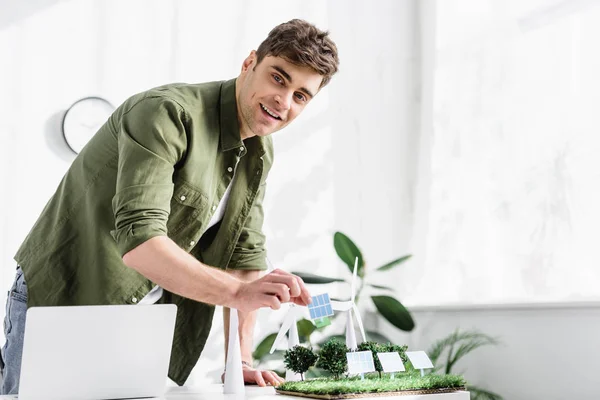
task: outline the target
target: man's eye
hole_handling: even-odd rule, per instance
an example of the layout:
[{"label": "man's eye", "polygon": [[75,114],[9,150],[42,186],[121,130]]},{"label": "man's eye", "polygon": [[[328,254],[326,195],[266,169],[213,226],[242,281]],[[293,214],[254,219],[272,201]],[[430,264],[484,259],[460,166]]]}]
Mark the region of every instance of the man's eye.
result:
[{"label": "man's eye", "polygon": [[296,98],[301,101],[305,101],[306,99],[306,98],[303,94],[299,93],[296,93]]},{"label": "man's eye", "polygon": [[273,75],[274,80],[279,83],[283,83],[283,82],[282,78],[277,75]]}]

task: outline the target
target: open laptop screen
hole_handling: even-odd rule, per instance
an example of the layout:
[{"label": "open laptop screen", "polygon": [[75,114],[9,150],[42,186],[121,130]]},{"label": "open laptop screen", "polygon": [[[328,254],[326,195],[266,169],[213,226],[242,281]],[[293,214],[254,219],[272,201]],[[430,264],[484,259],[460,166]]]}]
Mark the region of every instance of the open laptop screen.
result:
[{"label": "open laptop screen", "polygon": [[154,305],[67,306],[63,307],[31,307],[27,313],[19,392],[19,400],[68,400],[117,399],[162,396],[165,390],[176,316],[176,306],[171,304]]}]

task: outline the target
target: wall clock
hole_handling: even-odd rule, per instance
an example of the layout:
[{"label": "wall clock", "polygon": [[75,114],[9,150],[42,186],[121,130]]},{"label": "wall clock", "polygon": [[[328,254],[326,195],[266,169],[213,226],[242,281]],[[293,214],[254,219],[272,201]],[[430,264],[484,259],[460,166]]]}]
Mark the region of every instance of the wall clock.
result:
[{"label": "wall clock", "polygon": [[115,109],[107,100],[99,97],[87,97],[79,100],[70,106],[64,115],[62,123],[62,130],[64,138],[68,145],[76,154],[79,153],[91,138],[106,121]]}]

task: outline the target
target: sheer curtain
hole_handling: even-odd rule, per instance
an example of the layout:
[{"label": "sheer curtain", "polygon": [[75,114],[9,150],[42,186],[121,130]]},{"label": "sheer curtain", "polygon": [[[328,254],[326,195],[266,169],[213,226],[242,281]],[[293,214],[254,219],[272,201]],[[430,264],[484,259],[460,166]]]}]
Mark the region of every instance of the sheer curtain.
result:
[{"label": "sheer curtain", "polygon": [[597,227],[600,222],[600,120],[597,110],[600,99],[600,53],[597,39],[600,35],[600,8],[595,1],[507,1],[454,0],[424,3],[422,10],[423,94],[421,158],[414,247],[422,251],[419,269],[410,276],[413,285],[407,303],[422,305],[595,301],[599,299],[597,283],[600,279],[597,251]]}]

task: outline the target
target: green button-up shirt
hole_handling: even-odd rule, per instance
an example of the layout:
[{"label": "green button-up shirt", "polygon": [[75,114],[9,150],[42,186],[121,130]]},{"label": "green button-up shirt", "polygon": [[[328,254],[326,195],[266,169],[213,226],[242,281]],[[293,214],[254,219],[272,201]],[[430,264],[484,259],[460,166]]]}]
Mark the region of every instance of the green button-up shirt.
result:
[{"label": "green button-up shirt", "polygon": [[[131,97],[118,108],[76,158],[15,256],[15,260],[22,266],[29,291],[28,306],[134,304],[156,285],[123,263],[121,256],[154,236],[166,235],[201,261],[214,267],[240,269],[265,269],[265,240],[262,230],[265,181],[273,159],[272,140],[268,137],[254,137],[244,141],[240,139],[235,93],[235,80],[192,85],[175,84],[159,87]],[[178,384],[183,386],[204,347],[212,322],[214,306],[201,303],[165,291],[161,301],[178,305],[177,320],[168,376]],[[232,186],[223,220],[210,229],[206,228],[230,182]]]}]

